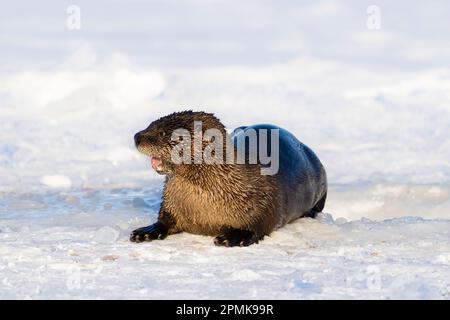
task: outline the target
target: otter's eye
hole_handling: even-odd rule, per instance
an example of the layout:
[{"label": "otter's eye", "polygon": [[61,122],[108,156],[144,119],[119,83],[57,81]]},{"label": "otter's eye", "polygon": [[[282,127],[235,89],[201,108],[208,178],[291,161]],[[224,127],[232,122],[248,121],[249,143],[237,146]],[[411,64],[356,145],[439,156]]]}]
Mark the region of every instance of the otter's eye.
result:
[{"label": "otter's eye", "polygon": [[161,137],[165,137],[166,133],[167,132],[162,131],[164,132],[159,132],[159,136]]}]

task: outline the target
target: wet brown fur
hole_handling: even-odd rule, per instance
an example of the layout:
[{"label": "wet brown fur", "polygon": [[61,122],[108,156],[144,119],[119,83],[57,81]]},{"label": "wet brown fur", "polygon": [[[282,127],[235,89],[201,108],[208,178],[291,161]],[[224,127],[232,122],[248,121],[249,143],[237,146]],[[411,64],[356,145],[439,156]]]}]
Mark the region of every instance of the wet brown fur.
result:
[{"label": "wet brown fur", "polygon": [[[167,235],[184,231],[195,234],[217,236],[231,228],[251,231],[255,233],[258,240],[269,234],[276,228],[280,221],[275,206],[278,201],[278,193],[276,181],[274,176],[260,174],[260,166],[256,164],[185,164],[175,165],[170,161],[171,157],[170,151],[178,142],[171,141],[171,133],[176,129],[182,128],[189,129],[192,138],[194,130],[193,121],[203,121],[203,134],[208,128],[220,129],[225,139],[229,139],[224,127],[219,120],[212,113],[185,111],[168,115],[155,121],[145,130],[141,131],[142,139],[138,147],[140,151],[150,156],[159,156],[167,168],[167,174],[163,191],[163,198],[159,214],[158,221],[168,226]],[[226,144],[224,140],[224,149]]]}]

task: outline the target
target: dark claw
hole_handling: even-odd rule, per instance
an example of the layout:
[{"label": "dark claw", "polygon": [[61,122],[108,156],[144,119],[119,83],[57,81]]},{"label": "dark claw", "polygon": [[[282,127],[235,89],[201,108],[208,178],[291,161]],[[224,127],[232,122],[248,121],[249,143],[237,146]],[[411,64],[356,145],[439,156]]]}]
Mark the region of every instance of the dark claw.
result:
[{"label": "dark claw", "polygon": [[168,230],[167,229],[164,225],[158,222],[155,224],[137,229],[132,232],[130,236],[130,241],[138,243],[146,241],[150,241],[158,239],[163,239],[167,237]]},{"label": "dark claw", "polygon": [[252,244],[256,243],[263,238],[258,239],[258,238],[254,232],[245,230],[235,229],[230,229],[223,234],[216,237],[214,240],[215,245],[220,246],[230,247],[237,246],[248,246]]}]

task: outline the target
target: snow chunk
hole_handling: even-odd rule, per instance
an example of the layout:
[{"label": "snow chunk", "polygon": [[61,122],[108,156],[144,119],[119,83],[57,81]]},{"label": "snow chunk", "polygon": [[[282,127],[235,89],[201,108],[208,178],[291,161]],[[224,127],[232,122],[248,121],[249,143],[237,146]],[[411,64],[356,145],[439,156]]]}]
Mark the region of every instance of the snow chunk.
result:
[{"label": "snow chunk", "polygon": [[119,231],[111,227],[106,226],[101,228],[96,231],[94,236],[94,240],[99,243],[110,244],[114,243],[118,240],[120,233]]},{"label": "snow chunk", "polygon": [[44,185],[53,188],[69,188],[72,186],[72,182],[67,176],[63,175],[46,175],[42,177],[41,178],[40,182]]},{"label": "snow chunk", "polygon": [[229,280],[234,281],[252,281],[261,279],[261,275],[260,275],[254,271],[249,269],[244,269],[242,270],[238,270],[233,272],[231,276],[230,275]]}]

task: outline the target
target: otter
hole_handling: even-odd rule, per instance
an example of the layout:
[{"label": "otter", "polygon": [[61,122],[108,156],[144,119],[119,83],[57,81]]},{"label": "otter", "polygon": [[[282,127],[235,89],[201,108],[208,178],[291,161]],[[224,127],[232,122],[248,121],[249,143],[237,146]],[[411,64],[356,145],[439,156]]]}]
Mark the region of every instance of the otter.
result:
[{"label": "otter", "polygon": [[[327,193],[327,179],[325,170],[319,159],[312,150],[298,140],[293,134],[282,128],[268,124],[238,127],[229,135],[219,119],[210,113],[189,111],[171,113],[153,122],[145,129],[135,134],[134,138],[137,149],[151,158],[151,166],[156,172],[165,176],[162,200],[156,223],[134,230],[129,237],[132,242],[140,242],[164,239],[169,235],[184,232],[215,237],[213,242],[219,246],[248,246],[258,242],[275,230],[301,217],[314,217],[324,209]],[[214,129],[223,135],[223,159],[231,153],[224,148],[230,145],[234,155],[231,162],[227,161],[212,163],[190,161],[184,163],[174,161],[173,152],[179,143],[171,134],[182,127],[192,138],[196,133],[195,123],[202,123],[201,133],[205,134],[210,129]],[[277,172],[273,174],[262,174],[262,169],[267,166],[258,159],[249,164],[249,149],[245,143],[244,153],[245,163],[237,163],[236,159],[242,150],[237,150],[237,141],[241,138],[246,139],[249,132],[256,132],[258,156],[261,148],[262,135],[258,132],[274,129],[277,133],[279,153]],[[269,152],[273,151],[268,143],[276,137],[272,133],[266,140]],[[202,141],[200,147],[203,152],[207,146],[207,141]],[[194,160],[194,151],[187,156],[189,160]],[[190,146],[194,149],[192,140],[184,144]]]}]

